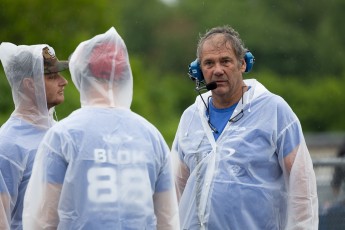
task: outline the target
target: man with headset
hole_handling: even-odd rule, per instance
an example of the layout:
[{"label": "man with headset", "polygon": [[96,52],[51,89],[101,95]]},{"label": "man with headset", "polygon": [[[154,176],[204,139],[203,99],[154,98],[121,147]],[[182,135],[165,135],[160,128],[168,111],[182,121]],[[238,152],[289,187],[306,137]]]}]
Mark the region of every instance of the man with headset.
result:
[{"label": "man with headset", "polygon": [[[197,60],[190,65],[190,77],[196,82],[199,95],[194,103],[183,112],[172,147],[172,151],[179,204],[181,229],[223,229],[318,229],[318,205],[315,176],[312,163],[304,138],[299,120],[287,103],[280,97],[271,93],[255,79],[243,80],[242,73],[250,71],[255,59],[245,47],[237,32],[229,26],[213,28],[200,38],[197,49]],[[201,89],[211,90],[201,95]]]}]

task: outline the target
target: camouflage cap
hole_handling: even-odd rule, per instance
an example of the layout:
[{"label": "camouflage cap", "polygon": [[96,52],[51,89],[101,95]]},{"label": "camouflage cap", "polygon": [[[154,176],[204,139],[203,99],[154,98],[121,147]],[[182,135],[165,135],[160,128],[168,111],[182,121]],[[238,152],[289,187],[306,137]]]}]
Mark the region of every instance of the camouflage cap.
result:
[{"label": "camouflage cap", "polygon": [[43,48],[44,66],[44,74],[47,74],[60,72],[69,68],[68,61],[59,61],[53,52],[47,47],[46,47],[44,48]]}]

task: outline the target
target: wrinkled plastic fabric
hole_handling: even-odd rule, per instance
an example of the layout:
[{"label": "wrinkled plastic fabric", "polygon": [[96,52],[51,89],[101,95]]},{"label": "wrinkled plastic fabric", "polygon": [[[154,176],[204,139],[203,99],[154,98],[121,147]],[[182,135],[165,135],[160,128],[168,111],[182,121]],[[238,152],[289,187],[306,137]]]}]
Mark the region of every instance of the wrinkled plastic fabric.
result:
[{"label": "wrinkled plastic fabric", "polygon": [[[71,57],[69,66],[73,82],[79,91],[80,93],[82,107],[104,104],[113,107],[122,107],[129,108],[131,104],[133,91],[133,80],[126,47],[123,40],[120,37],[114,38],[115,29],[110,29],[105,35],[96,35],[93,39],[81,43],[77,48]],[[107,90],[104,90],[103,85],[98,83],[103,80],[105,85],[107,83]],[[108,76],[110,72],[110,80],[104,79],[104,76]],[[96,92],[91,95],[90,89]],[[105,60],[106,56],[111,56],[106,61]],[[111,55],[109,51],[113,51]],[[93,76],[97,74],[97,78]],[[96,46],[96,51],[93,50]]]},{"label": "wrinkled plastic fabric", "polygon": [[[44,71],[42,51],[44,47],[48,46],[51,52],[54,53],[54,49],[46,44],[28,46],[22,45],[17,46],[11,43],[3,42],[0,46],[0,58],[5,71],[6,76],[11,87],[13,100],[14,101],[15,109],[12,115],[25,119],[38,126],[45,128],[49,128],[54,122],[51,115],[55,108],[51,108],[49,112],[47,107],[44,78]],[[22,82],[23,78],[30,78],[32,75],[33,85],[33,92],[26,92],[22,86]],[[17,59],[21,60],[22,66],[13,65],[13,59]],[[31,113],[27,112],[23,113],[23,108],[26,109],[31,108]],[[24,77],[22,73],[24,72],[19,69],[24,69],[28,71]]]},{"label": "wrinkled plastic fabric", "polygon": [[[42,49],[47,46],[54,52],[52,48],[47,45],[35,45],[29,46],[23,45],[17,46],[11,43],[3,42],[0,46],[0,59],[4,68],[5,74],[12,90],[12,95],[15,107],[9,119],[0,127],[0,214],[0,229],[22,229],[22,215],[24,194],[30,177],[33,161],[39,144],[48,128],[54,124],[52,115],[54,108],[48,111],[47,106],[44,79],[44,73]],[[31,81],[30,90],[23,86],[23,79]],[[18,63],[13,61],[18,59]]]},{"label": "wrinkled plastic fabric", "polygon": [[[73,81],[80,92],[82,107],[50,129],[42,142],[37,154],[31,179],[26,192],[23,219],[24,229],[74,229],[169,229],[173,230],[179,228],[179,220],[177,200],[170,157],[170,151],[162,136],[156,128],[143,118],[129,109],[132,96],[132,76],[125,44],[112,27],[106,34],[98,35],[90,40],[80,44],[70,58],[70,69]],[[97,54],[91,52],[92,48],[101,45],[104,49],[103,43],[109,44],[111,51],[115,43],[116,50],[121,50],[123,59],[109,62],[108,57],[114,57],[118,55],[110,55],[102,61],[102,56],[98,61],[96,55],[108,55],[107,51]],[[93,61],[89,61],[91,55]]]},{"label": "wrinkled plastic fabric", "polygon": [[[244,116],[234,124],[229,122],[216,142],[208,124],[205,114],[205,107],[200,98],[183,113],[173,145],[172,150],[176,187],[178,192],[181,229],[207,229],[211,230],[218,229],[226,230],[231,229],[318,229],[318,205],[315,175],[310,155],[305,142],[299,120],[282,98],[272,94],[257,81],[253,79],[244,81],[251,88],[243,94],[244,103],[238,103],[232,116],[236,116],[243,108]],[[284,162],[290,154],[296,154],[291,170],[288,170]],[[202,95],[206,100],[211,92],[207,92]]]}]

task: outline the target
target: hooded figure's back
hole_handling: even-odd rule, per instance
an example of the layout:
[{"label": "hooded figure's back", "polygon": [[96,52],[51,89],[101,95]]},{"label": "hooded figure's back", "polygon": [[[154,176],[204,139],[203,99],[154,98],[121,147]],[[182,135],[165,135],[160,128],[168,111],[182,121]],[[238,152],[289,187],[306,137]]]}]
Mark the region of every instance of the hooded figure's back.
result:
[{"label": "hooded figure's back", "polygon": [[[80,44],[70,58],[70,69],[73,81],[80,93],[81,107],[49,130],[38,152],[32,179],[29,184],[25,202],[24,223],[29,229],[35,229],[35,225],[65,229],[154,229],[158,228],[175,229],[179,226],[176,194],[173,182],[170,164],[169,149],[161,134],[155,127],[142,117],[130,110],[132,95],[133,79],[125,44],[113,27],[106,32]],[[55,213],[58,209],[59,217],[44,216],[44,213]]]}]

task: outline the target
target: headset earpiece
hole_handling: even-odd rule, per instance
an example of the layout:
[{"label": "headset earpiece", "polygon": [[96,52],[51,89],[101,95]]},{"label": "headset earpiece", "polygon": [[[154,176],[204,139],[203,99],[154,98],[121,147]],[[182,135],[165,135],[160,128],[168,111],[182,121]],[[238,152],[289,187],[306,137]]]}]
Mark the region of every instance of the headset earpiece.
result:
[{"label": "headset earpiece", "polygon": [[255,59],[252,53],[248,50],[247,51],[245,54],[244,59],[246,63],[246,67],[245,72],[250,72],[253,67],[255,60]]},{"label": "headset earpiece", "polygon": [[189,69],[188,74],[190,78],[194,81],[196,81],[196,80],[203,83],[204,79],[200,66],[200,62],[199,64],[198,59],[197,59],[195,60],[189,65]]},{"label": "headset earpiece", "polygon": [[[204,79],[200,66],[200,62],[199,64],[198,59],[196,59],[189,65],[189,69],[188,74],[190,78],[194,81],[196,80],[200,82],[204,83]],[[248,50],[247,51],[245,54],[244,59],[246,63],[246,68],[245,72],[249,72],[252,70],[255,60],[255,59],[252,53]]]}]

